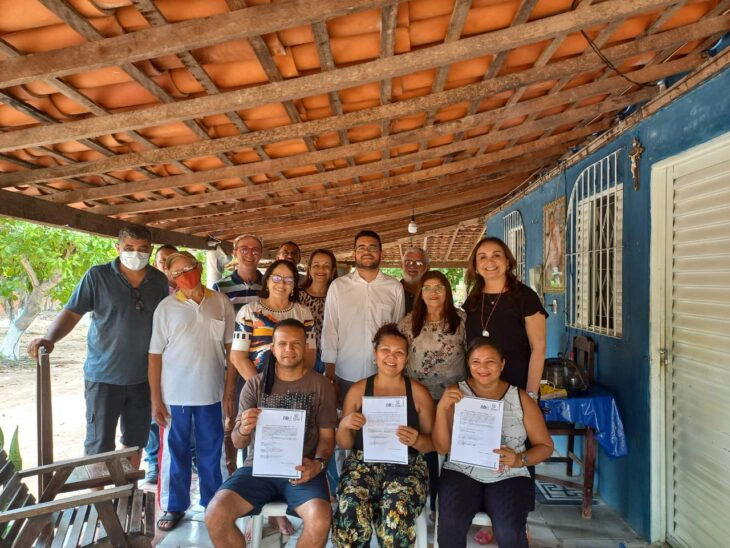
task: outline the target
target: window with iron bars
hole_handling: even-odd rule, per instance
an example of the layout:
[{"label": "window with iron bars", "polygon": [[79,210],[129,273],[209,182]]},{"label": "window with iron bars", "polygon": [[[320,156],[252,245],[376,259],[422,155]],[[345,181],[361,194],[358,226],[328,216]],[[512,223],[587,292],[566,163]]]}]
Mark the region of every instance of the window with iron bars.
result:
[{"label": "window with iron bars", "polygon": [[620,337],[622,333],[622,243],[623,221],[623,185],[619,177],[619,149],[584,169],[576,180],[568,203],[566,261],[567,265],[566,310],[566,322],[569,326],[609,336]]},{"label": "window with iron bars", "polygon": [[519,211],[514,211],[503,217],[504,235],[505,242],[514,256],[516,261],[516,265],[514,273],[518,280],[524,283],[526,282],[525,275],[525,262],[526,246],[524,228],[522,217]]}]

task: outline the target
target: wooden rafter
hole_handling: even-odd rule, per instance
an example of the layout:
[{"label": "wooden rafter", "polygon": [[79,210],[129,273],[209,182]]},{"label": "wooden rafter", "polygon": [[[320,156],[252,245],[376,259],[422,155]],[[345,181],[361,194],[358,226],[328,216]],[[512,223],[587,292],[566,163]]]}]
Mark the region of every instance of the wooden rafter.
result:
[{"label": "wooden rafter", "polygon": [[311,23],[325,18],[345,15],[354,11],[364,10],[395,2],[395,0],[331,0],[325,3],[318,0],[299,0],[272,4],[263,4],[235,12],[199,19],[188,20],[69,47],[24,56],[22,60],[11,59],[0,63],[0,88],[18,85],[49,77],[59,77],[125,63],[130,63],[213,45],[236,39],[259,35]]},{"label": "wooden rafter", "polygon": [[[482,119],[493,116],[489,113],[460,119],[423,130],[415,130],[334,148],[277,159],[160,178],[153,181],[140,181],[68,192],[47,199],[67,203],[118,196],[148,191],[216,181],[227,178],[246,176],[309,165],[316,162],[322,162],[416,141],[427,130],[430,138],[451,133],[463,127],[477,127],[483,125]],[[615,112],[633,103],[651,98],[657,91],[649,89],[640,91],[630,96],[625,96],[572,111],[568,114],[561,114],[545,117],[537,121],[511,128],[485,136],[476,137],[432,150],[419,152],[420,157],[431,158],[430,151],[442,155],[477,147],[484,147],[507,140],[525,136],[563,124],[578,121],[596,114]],[[283,180],[278,188],[291,189],[311,181],[324,180],[332,181],[345,179],[336,169],[324,173]],[[411,162],[408,155],[380,162],[394,168]],[[369,163],[348,168],[351,174],[379,171]],[[256,186],[244,187],[252,192],[256,192]]]},{"label": "wooden rafter", "polygon": [[[410,114],[430,105],[444,106],[463,100],[462,87],[449,91],[408,100],[384,107],[377,107],[345,114],[339,117],[312,121],[235,136],[160,149],[122,155],[64,166],[44,168],[0,174],[0,187],[14,186],[68,177],[75,177],[130,168],[142,165],[163,163],[175,160],[203,156],[231,150],[249,147],[357,126],[371,121]],[[481,113],[478,118],[465,117],[463,124],[473,120],[476,125],[491,123],[503,118],[511,118],[581,100],[625,87],[625,81],[617,76],[599,82],[586,84],[552,95],[521,102],[510,107],[502,107]],[[639,82],[649,82],[687,69],[698,61],[691,57],[632,72],[630,77]],[[505,77],[493,91],[497,92],[514,85],[514,78]],[[622,51],[621,57],[636,54],[638,50],[632,47],[631,51]],[[559,73],[568,73],[576,70],[576,66],[567,66]],[[424,135],[438,135],[428,128],[424,128]],[[540,77],[528,78],[529,82],[539,81]]]},{"label": "wooden rafter", "polygon": [[[243,231],[264,234],[269,247],[293,238],[306,250],[325,245],[339,252],[351,249],[354,232],[365,227],[378,230],[386,243],[385,261],[399,263],[403,246],[415,242],[428,247],[440,264],[463,265],[474,241],[484,232],[484,217],[545,177],[574,150],[592,151],[597,135],[615,135],[616,114],[631,105],[654,105],[678,86],[665,91],[656,82],[703,65],[703,51],[730,28],[729,0],[577,0],[569,6],[545,0],[516,0],[506,5],[470,0],[442,0],[418,5],[389,0],[291,0],[254,6],[255,0],[226,0],[226,5],[165,3],[154,0],[128,0],[119,8],[91,0],[98,13],[66,0],[39,0],[66,25],[35,24],[20,12],[9,27],[20,30],[0,36],[0,187],[8,189],[10,215],[40,205],[27,218],[48,215],[48,222],[78,224],[82,229],[112,234],[123,222],[148,225],[167,241],[203,247],[209,234],[226,241]],[[27,39],[60,31],[59,44],[74,46],[24,55],[35,47]],[[419,234],[408,235],[405,227],[414,207],[418,214]],[[618,66],[628,79],[610,69]]]},{"label": "wooden rafter", "polygon": [[[386,77],[400,76],[435,66],[439,66],[498,51],[507,47],[512,48],[550,38],[556,35],[639,13],[667,4],[669,0],[634,0],[627,2],[620,0],[607,0],[592,9],[565,13],[493,32],[427,48],[409,53],[272,84],[189,100],[90,119],[68,122],[48,135],[34,128],[11,132],[14,139],[8,139],[9,134],[0,134],[0,152],[27,146],[63,141],[194,118],[229,110],[235,105],[238,109],[324,93],[382,79]],[[723,17],[715,32],[727,26],[730,16]],[[0,62],[0,75],[4,66]],[[703,21],[706,27],[711,21]]]},{"label": "wooden rafter", "polygon": [[[293,178],[288,180],[262,184],[251,187],[238,188],[216,192],[213,196],[206,194],[174,198],[162,201],[95,207],[94,212],[105,215],[160,210],[221,201],[229,199],[238,199],[266,192],[279,192],[311,182],[321,182],[321,174]],[[426,176],[431,177],[460,171],[533,152],[539,148],[547,147],[574,139],[579,135],[586,137],[607,127],[605,122],[576,132],[570,131],[552,138],[542,140],[536,143],[530,143],[491,153],[447,165],[397,177],[418,179]],[[383,169],[387,165],[388,169],[405,166],[421,159],[426,153],[416,153],[411,155],[380,162],[337,170],[337,178],[347,178],[356,174],[360,175]],[[464,150],[464,141],[443,146],[443,153],[455,150]]]}]

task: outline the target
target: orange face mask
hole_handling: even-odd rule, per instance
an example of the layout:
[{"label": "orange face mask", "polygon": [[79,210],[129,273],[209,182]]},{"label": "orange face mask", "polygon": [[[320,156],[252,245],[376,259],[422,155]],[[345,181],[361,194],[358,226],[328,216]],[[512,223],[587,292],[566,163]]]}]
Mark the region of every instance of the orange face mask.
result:
[{"label": "orange face mask", "polygon": [[186,272],[174,279],[178,287],[190,290],[195,288],[199,284],[201,279],[201,275],[200,271],[196,267],[196,269]]}]

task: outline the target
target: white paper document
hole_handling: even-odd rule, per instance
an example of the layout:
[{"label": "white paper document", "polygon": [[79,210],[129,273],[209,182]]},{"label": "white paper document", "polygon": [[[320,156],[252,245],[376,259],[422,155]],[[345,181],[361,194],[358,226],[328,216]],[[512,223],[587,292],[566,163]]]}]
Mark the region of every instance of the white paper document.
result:
[{"label": "white paper document", "polygon": [[366,419],[366,423],[363,427],[363,449],[365,462],[377,462],[401,464],[408,464],[408,447],[400,442],[396,434],[397,428],[402,425],[407,425],[407,409],[406,396],[402,397],[363,397],[362,412]]},{"label": "white paper document", "polygon": [[465,397],[455,405],[450,460],[458,463],[492,469],[498,469],[500,455],[493,451],[500,448],[503,411],[503,401],[469,397]]},{"label": "white paper document", "polygon": [[302,473],[294,468],[302,464],[306,417],[306,410],[262,408],[257,420],[255,430],[254,457],[252,475],[257,476],[293,478],[299,479]]}]

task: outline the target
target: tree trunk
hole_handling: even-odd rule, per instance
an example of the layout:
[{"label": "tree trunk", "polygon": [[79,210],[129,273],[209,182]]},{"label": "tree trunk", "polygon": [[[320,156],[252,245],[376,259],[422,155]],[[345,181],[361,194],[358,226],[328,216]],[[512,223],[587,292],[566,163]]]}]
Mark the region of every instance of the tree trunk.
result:
[{"label": "tree trunk", "polygon": [[10,324],[9,328],[0,348],[0,355],[2,358],[16,361],[20,361],[20,350],[19,345],[20,339],[23,334],[30,326],[42,309],[42,306],[48,294],[61,281],[61,274],[57,273],[50,279],[35,286],[32,291],[28,296],[22,309]]}]

